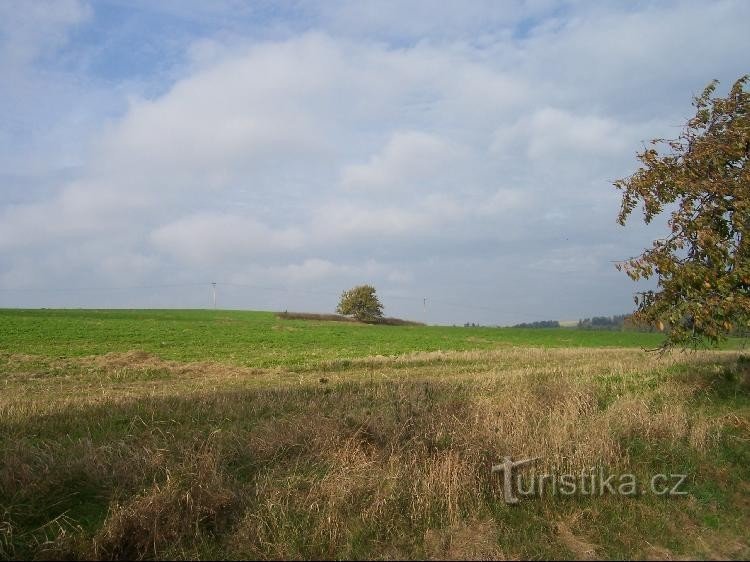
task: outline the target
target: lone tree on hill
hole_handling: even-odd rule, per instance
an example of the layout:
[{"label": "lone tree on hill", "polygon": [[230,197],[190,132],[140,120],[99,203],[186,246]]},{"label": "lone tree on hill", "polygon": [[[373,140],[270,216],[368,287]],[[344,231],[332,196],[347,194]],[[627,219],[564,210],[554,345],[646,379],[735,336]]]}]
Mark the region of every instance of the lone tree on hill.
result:
[{"label": "lone tree on hill", "polygon": [[624,192],[618,221],[622,226],[637,205],[642,204],[646,224],[667,207],[671,213],[669,224],[671,231],[666,237],[657,240],[639,256],[617,264],[634,280],[658,276],[658,290],[639,293],[635,298],[637,308],[635,319],[668,332],[664,346],[697,346],[707,341],[713,343],[723,339],[734,330],[750,326],[750,140],[750,93],[746,89],[750,74],[737,79],[726,98],[713,96],[718,83],[715,79],[693,102],[697,114],[688,121],[679,137],[673,140],[656,139],[637,156],[642,165],[632,176],[616,181],[614,185]]},{"label": "lone tree on hill", "polygon": [[375,288],[370,285],[361,285],[343,292],[337,308],[338,313],[344,315],[352,316],[361,321],[369,322],[378,320],[383,317],[382,305],[377,296]]}]

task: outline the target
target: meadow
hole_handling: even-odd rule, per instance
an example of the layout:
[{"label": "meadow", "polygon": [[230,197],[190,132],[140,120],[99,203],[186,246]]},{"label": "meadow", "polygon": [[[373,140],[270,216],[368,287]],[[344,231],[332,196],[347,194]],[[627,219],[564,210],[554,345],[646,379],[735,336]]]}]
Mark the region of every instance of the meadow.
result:
[{"label": "meadow", "polygon": [[[566,347],[609,347],[654,348],[662,341],[662,335],[651,333],[592,331],[557,329],[471,328],[435,326],[383,326],[354,323],[279,319],[271,312],[183,310],[0,310],[0,343],[6,350],[55,358],[76,357],[137,349],[178,361],[214,360],[255,367],[316,367],[320,361],[380,355],[394,355],[420,351],[492,349],[511,346]],[[729,347],[740,346],[742,342],[730,342]]]},{"label": "meadow", "polygon": [[[719,350],[663,354],[644,352],[660,343],[660,334],[549,329],[536,330],[417,326],[373,326],[349,323],[280,319],[271,313],[214,311],[1,310],[0,327],[0,558],[86,559],[215,558],[423,558],[444,559],[745,558],[750,556],[750,361],[738,339]],[[532,471],[586,475],[594,471],[634,474],[641,483],[660,473],[687,475],[680,497],[655,495],[645,487],[632,495],[556,495],[548,491],[509,506],[503,499],[502,478],[490,470],[503,456],[540,458]]]}]

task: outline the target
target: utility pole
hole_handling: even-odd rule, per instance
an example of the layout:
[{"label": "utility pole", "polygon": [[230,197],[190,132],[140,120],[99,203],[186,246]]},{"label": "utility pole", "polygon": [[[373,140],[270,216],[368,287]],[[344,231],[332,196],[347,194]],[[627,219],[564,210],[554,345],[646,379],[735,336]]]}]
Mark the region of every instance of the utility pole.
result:
[{"label": "utility pole", "polygon": [[427,298],[425,297],[423,297],[423,316],[425,324],[427,323],[427,319],[426,306]]},{"label": "utility pole", "polygon": [[217,296],[216,289],[217,283],[215,282],[211,282],[212,288],[212,298],[213,308],[216,309],[217,300]]}]

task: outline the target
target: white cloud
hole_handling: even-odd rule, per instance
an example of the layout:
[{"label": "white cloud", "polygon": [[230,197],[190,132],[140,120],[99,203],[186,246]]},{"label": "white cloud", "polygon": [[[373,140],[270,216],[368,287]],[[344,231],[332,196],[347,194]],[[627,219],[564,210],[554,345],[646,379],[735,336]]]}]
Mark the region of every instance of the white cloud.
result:
[{"label": "white cloud", "polygon": [[[154,12],[174,22],[216,21],[221,29],[185,43],[186,61],[155,94],[136,96],[116,115],[124,93],[116,79],[103,84],[59,62],[53,75],[34,68],[50,53],[62,51],[72,27],[97,20],[83,3],[61,1],[38,8],[15,2],[42,32],[20,25],[0,39],[0,61],[22,61],[28,81],[9,98],[0,131],[5,186],[0,194],[0,284],[19,285],[39,277],[73,285],[83,280],[203,278],[207,267],[228,279],[306,284],[356,282],[371,276],[386,285],[413,284],[428,294],[486,279],[483,299],[506,295],[510,304],[528,301],[523,291],[555,291],[554,279],[537,280],[541,267],[580,271],[606,306],[605,275],[590,262],[619,257],[650,238],[652,233],[624,234],[614,224],[618,200],[610,182],[635,167],[633,156],[642,139],[672,135],[689,110],[690,95],[715,76],[727,81],[746,70],[748,3],[739,2],[622,6],[590,4],[494,4],[374,3],[361,6],[301,4],[305,16],[285,23],[270,15],[246,33],[219,7],[206,8],[196,20],[181,3],[155,8],[139,3],[143,18]],[[629,305],[629,286],[613,284],[614,313]],[[474,289],[456,289],[455,301],[479,299]],[[705,27],[723,31],[703,41]],[[267,22],[276,38],[258,32]],[[454,319],[457,313],[446,311],[438,320]],[[10,29],[16,16],[0,24]],[[76,165],[62,175],[63,163]]]},{"label": "white cloud", "polygon": [[334,277],[338,277],[349,272],[350,268],[346,266],[335,264],[328,260],[316,258],[305,259],[302,263],[295,263],[267,268],[267,272],[279,282],[290,283],[303,283],[316,282]]},{"label": "white cloud", "polygon": [[427,232],[434,225],[432,216],[414,210],[397,207],[370,207],[353,204],[345,201],[338,201],[322,205],[315,210],[315,215],[313,219],[313,229],[322,239],[334,244],[338,241],[347,242],[353,237],[359,238],[399,238],[405,234],[412,233]]},{"label": "white cloud", "polygon": [[67,41],[70,28],[83,22],[91,17],[91,11],[85,3],[78,0],[36,0],[32,2],[21,0],[5,0],[0,6],[0,64],[4,69],[24,67],[32,63],[39,56],[61,46]]},{"label": "white cloud", "polygon": [[[477,63],[466,55],[420,47],[404,51],[339,42],[317,33],[281,43],[267,43],[241,50],[177,83],[168,93],[154,100],[135,100],[124,117],[106,129],[92,153],[83,178],[59,189],[54,199],[5,209],[4,230],[14,233],[15,244],[0,236],[6,247],[43,243],[47,236],[77,236],[129,228],[132,223],[146,232],[154,230],[158,249],[195,260],[198,249],[189,243],[182,246],[176,241],[193,227],[180,218],[198,207],[212,207],[228,198],[250,201],[253,214],[246,222],[221,223],[219,230],[239,231],[245,223],[253,234],[253,225],[268,220],[280,223],[295,217],[299,228],[309,227],[325,239],[355,233],[396,235],[430,228],[460,211],[446,207],[444,193],[462,189],[472,180],[470,150],[437,134],[407,128],[391,130],[392,124],[424,123],[424,114],[404,115],[401,107],[425,92],[438,108],[446,98],[454,107],[453,93],[461,89],[445,77],[442,69],[450,62],[461,74],[484,77],[491,88],[494,74],[486,69],[478,73]],[[343,200],[329,180],[339,175],[345,189],[421,191],[420,199],[413,204],[385,205],[383,200]],[[350,152],[358,156],[366,149],[355,126],[388,133],[388,142],[364,164],[345,164]],[[278,216],[278,208],[290,200],[295,204],[294,217]],[[344,125],[341,115],[353,121]],[[205,216],[198,226],[205,228]]]},{"label": "white cloud", "polygon": [[481,40],[483,35],[493,35],[501,31],[511,33],[511,26],[526,18],[532,18],[549,9],[553,4],[546,0],[523,1],[513,0],[499,4],[490,0],[476,0],[472,2],[444,2],[436,3],[429,0],[371,0],[354,4],[343,2],[327,2],[318,6],[322,11],[321,20],[338,33],[359,36],[363,35],[402,40],[412,40],[428,37],[438,37],[452,39],[465,39],[468,34],[473,34],[472,39]]},{"label": "white cloud", "polygon": [[308,286],[312,283],[331,282],[342,289],[351,284],[366,282],[372,282],[376,279],[385,279],[396,284],[408,283],[411,279],[410,274],[397,267],[371,259],[349,263],[337,263],[326,259],[316,258],[308,258],[299,263],[292,263],[280,266],[270,266],[258,268],[247,274],[241,274],[233,278],[239,282],[251,282],[259,277],[273,281],[280,286],[294,285]]},{"label": "white cloud", "polygon": [[400,131],[393,134],[381,153],[372,156],[366,164],[355,164],[346,166],[343,170],[341,182],[343,187],[350,190],[365,190],[369,189],[389,191],[429,191],[438,186],[444,187],[445,178],[455,166],[461,165],[462,149],[434,135],[416,131]]},{"label": "white cloud", "polygon": [[124,280],[132,280],[132,282],[140,282],[148,277],[154,272],[159,270],[160,263],[156,256],[130,252],[123,252],[121,253],[113,253],[103,258],[101,265],[104,275],[117,285],[122,285]]},{"label": "white cloud", "polygon": [[522,118],[513,125],[501,128],[495,132],[491,150],[498,155],[524,145],[527,158],[535,162],[546,161],[550,158],[568,158],[583,155],[590,158],[595,158],[620,154],[633,146],[634,136],[629,128],[613,119],[594,115],[577,114],[557,108],[544,107]]},{"label": "white cloud", "polygon": [[277,253],[300,248],[304,240],[303,233],[293,228],[275,230],[249,217],[220,214],[195,214],[160,227],[152,233],[151,238],[157,249],[190,264],[198,265],[222,263],[228,260],[243,260],[257,255]]},{"label": "white cloud", "polygon": [[532,195],[519,189],[499,188],[485,201],[476,207],[476,214],[481,215],[496,216],[505,214],[522,212],[528,210],[533,200]]},{"label": "white cloud", "polygon": [[[712,78],[735,79],[746,70],[747,22],[750,18],[750,4],[741,0],[726,0],[708,3],[693,1],[676,3],[658,2],[614,7],[599,3],[575,4],[567,16],[556,18],[537,26],[526,40],[520,43],[516,60],[521,74],[531,78],[548,99],[547,105],[579,106],[586,113],[608,113],[643,119],[653,118],[654,114],[679,120],[671,125],[681,125],[682,118],[690,114],[689,95],[703,88]],[[706,30],[721,30],[715,33]]]}]

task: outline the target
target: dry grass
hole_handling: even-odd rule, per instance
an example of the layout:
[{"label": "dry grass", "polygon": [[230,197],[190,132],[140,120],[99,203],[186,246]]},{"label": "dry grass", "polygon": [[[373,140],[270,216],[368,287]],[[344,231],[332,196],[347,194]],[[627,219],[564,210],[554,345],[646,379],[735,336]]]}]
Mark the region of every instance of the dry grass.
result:
[{"label": "dry grass", "polygon": [[558,538],[565,547],[574,554],[576,559],[581,560],[595,560],[599,559],[597,552],[597,545],[592,544],[572,532],[569,522],[561,521],[556,524],[555,529]]},{"label": "dry grass", "polygon": [[[602,557],[637,556],[645,552],[701,555],[710,542],[714,556],[750,555],[746,538],[739,531],[723,551],[713,521],[702,519],[708,508],[725,529],[750,523],[747,504],[730,492],[741,474],[730,461],[715,466],[721,447],[744,446],[749,436],[747,407],[737,400],[748,393],[742,363],[733,351],[659,357],[632,350],[509,349],[492,351],[423,353],[323,363],[319,369],[300,372],[252,369],[215,363],[176,363],[137,351],[56,362],[33,356],[3,356],[0,404],[0,557],[191,558],[381,558],[489,559],[550,556]],[[505,505],[489,466],[503,456],[541,456],[538,469],[577,472],[597,466],[644,475],[692,466],[715,494],[707,499],[697,478],[694,503],[606,498],[562,502],[553,496],[529,499],[516,509]],[[679,515],[694,527],[690,534],[663,530]],[[717,384],[729,377],[732,372],[734,398],[717,396]]]},{"label": "dry grass", "polygon": [[276,316],[281,319],[291,320],[294,319],[305,320],[328,321],[346,322],[357,323],[361,323],[355,318],[338,314],[324,313],[314,313],[292,312],[283,311],[285,312],[277,312]]},{"label": "dry grass", "polygon": [[442,529],[430,529],[426,531],[424,541],[427,558],[435,560],[455,560],[459,559],[478,560],[504,560],[505,557],[498,543],[498,530],[495,523],[491,519],[479,520],[468,519]]},{"label": "dry grass", "polygon": [[147,490],[122,503],[114,502],[104,524],[95,535],[93,541],[93,557],[101,559],[141,559],[149,557],[158,558],[168,549],[186,539],[195,542],[207,534],[221,532],[228,521],[227,517],[234,506],[235,498],[232,487],[227,483],[214,451],[204,450],[184,459],[175,469],[166,473],[162,483],[156,482]]},{"label": "dry grass", "polygon": [[338,314],[290,312],[285,311],[276,313],[277,318],[288,320],[302,320],[325,321],[345,322],[357,324],[374,324],[394,326],[426,326],[422,323],[393,317],[383,317],[365,322],[352,317]]}]

